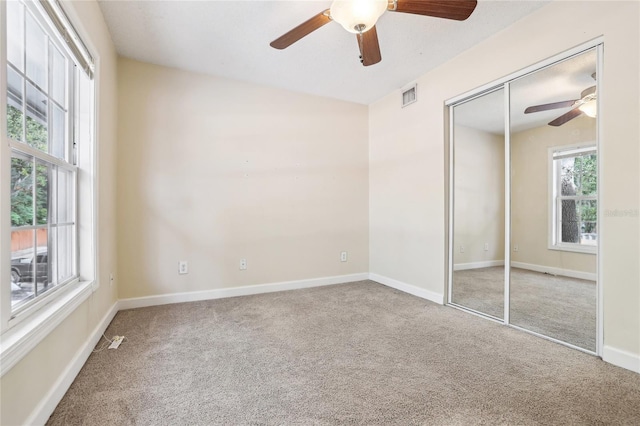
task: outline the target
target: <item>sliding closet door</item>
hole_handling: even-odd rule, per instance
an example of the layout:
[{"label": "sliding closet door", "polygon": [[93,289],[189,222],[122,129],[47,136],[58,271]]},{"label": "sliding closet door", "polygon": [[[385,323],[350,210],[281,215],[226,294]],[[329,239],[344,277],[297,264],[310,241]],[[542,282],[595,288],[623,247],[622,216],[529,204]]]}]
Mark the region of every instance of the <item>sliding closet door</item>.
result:
[{"label": "sliding closet door", "polygon": [[505,209],[504,182],[504,126],[505,119],[504,90],[500,89],[475,98],[453,107],[452,141],[453,227],[452,253],[453,267],[449,302],[453,304],[499,319],[504,317],[504,213]]},{"label": "sliding closet door", "polygon": [[598,233],[597,212],[597,124],[596,79],[597,53],[594,49],[525,76],[510,83],[511,249],[509,304],[509,322],[513,325],[595,352],[596,348],[596,277]]}]

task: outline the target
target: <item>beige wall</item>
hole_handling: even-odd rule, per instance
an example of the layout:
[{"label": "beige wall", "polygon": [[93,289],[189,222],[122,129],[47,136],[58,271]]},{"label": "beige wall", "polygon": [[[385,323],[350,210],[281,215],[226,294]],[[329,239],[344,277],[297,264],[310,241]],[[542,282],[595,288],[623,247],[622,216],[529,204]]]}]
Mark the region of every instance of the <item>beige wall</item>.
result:
[{"label": "beige wall", "polygon": [[115,130],[117,125],[116,116],[116,54],[97,2],[80,2],[64,3],[78,30],[99,57],[97,87],[99,94],[98,114],[99,126],[97,135],[98,181],[98,269],[99,289],[25,357],[0,379],[0,407],[0,425],[23,425],[40,402],[44,400],[71,361],[92,336],[93,331],[116,301],[116,286],[109,286],[109,273],[116,270],[115,241],[115,197],[116,151]]},{"label": "beige wall", "polygon": [[[454,265],[470,264],[466,267],[481,267],[477,262],[504,261],[504,187],[504,136],[494,134],[463,126],[455,126],[454,132],[455,136],[454,151],[455,163],[454,242]],[[489,244],[489,249],[485,251],[485,243]],[[459,249],[464,245],[464,253]]]},{"label": "beige wall", "polygon": [[[400,109],[400,92],[393,93],[370,105],[370,271],[442,294],[445,287],[445,100],[504,76],[599,36],[605,35],[604,73],[602,77],[601,116],[603,139],[600,153],[603,162],[601,210],[638,210],[640,193],[639,110],[639,2],[574,2],[556,1],[540,9],[418,79],[419,101],[406,108]],[[640,245],[638,237],[640,231],[638,215],[616,216],[605,214],[601,227],[602,284],[604,293],[604,341],[607,346],[636,355],[640,354]]]},{"label": "beige wall", "polygon": [[512,228],[512,245],[518,245],[518,252],[512,252],[511,261],[580,272],[595,273],[597,264],[596,255],[548,249],[549,235],[548,225],[549,209],[549,148],[565,145],[573,145],[585,142],[595,142],[596,138],[595,120],[583,115],[559,127],[543,126],[517,133],[511,136],[511,154],[512,182],[511,200]]},{"label": "beige wall", "polygon": [[[119,90],[118,260],[120,268],[119,298],[128,298],[368,272],[368,115],[366,106],[295,93],[152,65],[121,58],[118,67]],[[178,260],[189,261],[189,274],[178,275]],[[349,251],[348,263],[340,262],[340,251]],[[239,271],[239,260],[247,259],[248,270]]]}]

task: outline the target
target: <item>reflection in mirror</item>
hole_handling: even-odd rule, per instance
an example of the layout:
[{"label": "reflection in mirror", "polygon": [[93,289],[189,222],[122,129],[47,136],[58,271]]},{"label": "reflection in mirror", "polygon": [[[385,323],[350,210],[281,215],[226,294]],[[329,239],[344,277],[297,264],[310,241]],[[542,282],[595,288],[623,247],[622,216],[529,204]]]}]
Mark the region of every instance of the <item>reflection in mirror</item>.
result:
[{"label": "reflection in mirror", "polygon": [[453,274],[451,294],[451,303],[500,319],[504,317],[504,187],[504,90],[500,89],[473,99],[454,107],[453,152],[453,252]]},{"label": "reflection in mirror", "polygon": [[597,214],[596,82],[596,51],[592,50],[526,76],[512,83],[510,87],[511,223],[510,323],[591,351],[596,352],[596,253],[598,237]]}]

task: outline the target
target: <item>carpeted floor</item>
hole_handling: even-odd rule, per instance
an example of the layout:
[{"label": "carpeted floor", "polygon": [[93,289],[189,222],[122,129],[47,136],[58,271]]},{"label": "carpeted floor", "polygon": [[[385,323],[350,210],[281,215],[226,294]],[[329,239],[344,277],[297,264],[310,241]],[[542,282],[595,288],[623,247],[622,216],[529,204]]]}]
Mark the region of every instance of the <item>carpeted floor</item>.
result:
[{"label": "carpeted floor", "polygon": [[348,284],[251,296],[119,311],[106,335],[124,334],[128,340],[117,350],[106,350],[92,355],[49,420],[49,425],[123,425],[354,424],[379,425],[402,424],[459,425],[482,424],[636,424],[640,423],[640,375],[609,365],[597,358],[445,306],[440,306],[369,281]]},{"label": "carpeted floor", "polygon": [[[596,352],[596,282],[546,274],[512,267],[511,271],[510,310],[510,323],[577,346]],[[504,305],[504,266],[454,271],[452,298],[454,303],[503,319]]]}]

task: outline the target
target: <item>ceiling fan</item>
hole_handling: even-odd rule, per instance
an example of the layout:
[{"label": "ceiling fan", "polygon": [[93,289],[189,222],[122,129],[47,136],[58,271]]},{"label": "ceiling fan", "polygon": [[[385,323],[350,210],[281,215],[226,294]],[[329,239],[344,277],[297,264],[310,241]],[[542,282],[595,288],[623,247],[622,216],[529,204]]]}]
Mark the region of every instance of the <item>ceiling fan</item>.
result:
[{"label": "ceiling fan", "polygon": [[331,21],[335,21],[341,24],[347,31],[356,34],[360,53],[360,61],[365,66],[373,65],[381,61],[381,56],[375,24],[380,16],[386,11],[408,13],[462,21],[468,18],[474,10],[477,4],[477,0],[334,0],[330,8],[316,15],[270,43],[273,48],[284,49]]},{"label": "ceiling fan", "polygon": [[[597,99],[596,86],[594,85],[582,91],[580,95],[580,99],[570,100],[528,107],[524,112],[526,114],[543,111],[563,108],[572,107],[572,109],[568,112],[548,123],[551,126],[560,126],[573,119],[583,114],[593,118],[595,118],[597,114]],[[591,76],[595,81],[596,75],[594,72]]]}]

